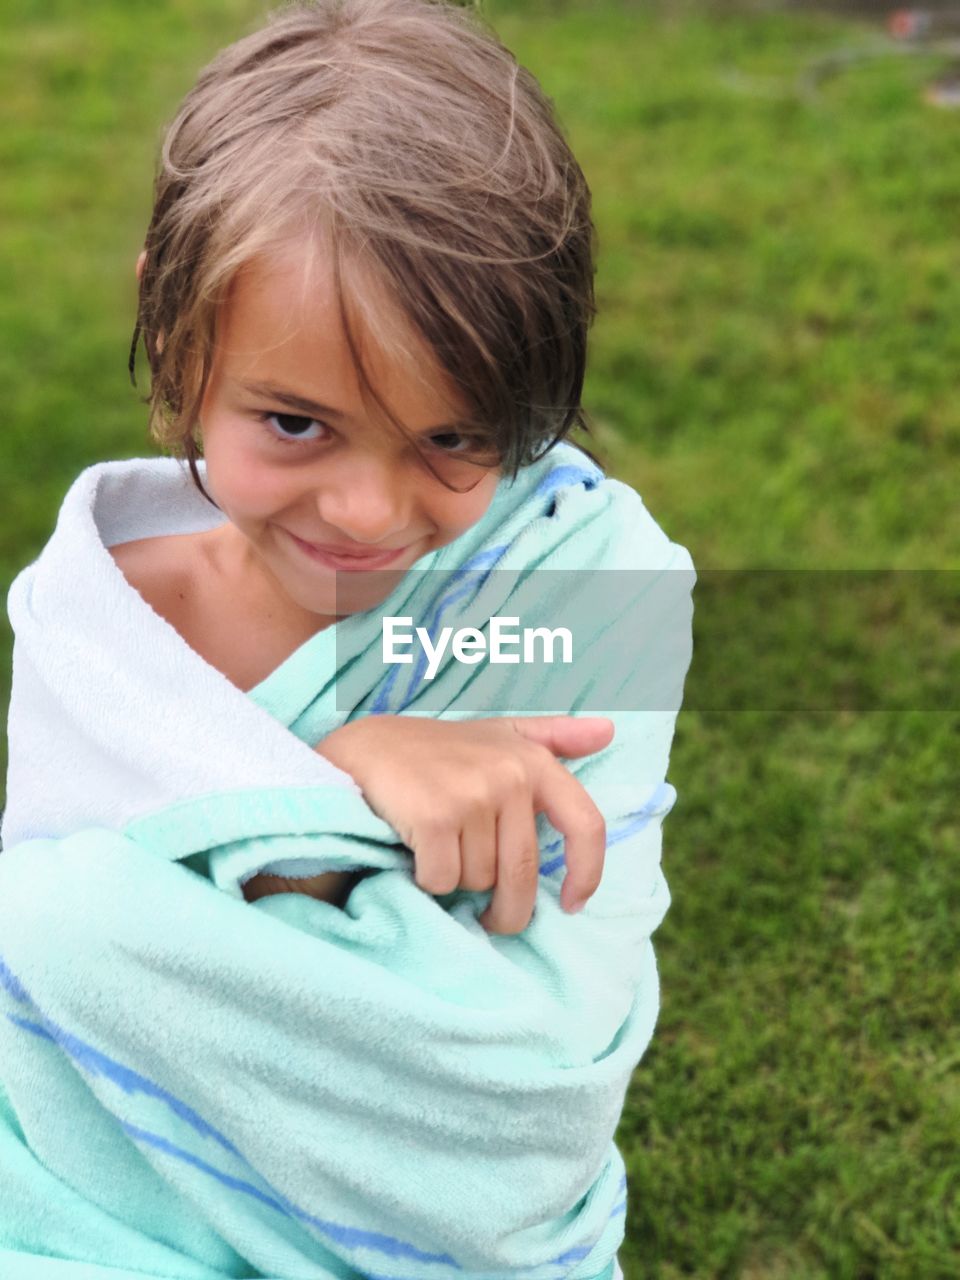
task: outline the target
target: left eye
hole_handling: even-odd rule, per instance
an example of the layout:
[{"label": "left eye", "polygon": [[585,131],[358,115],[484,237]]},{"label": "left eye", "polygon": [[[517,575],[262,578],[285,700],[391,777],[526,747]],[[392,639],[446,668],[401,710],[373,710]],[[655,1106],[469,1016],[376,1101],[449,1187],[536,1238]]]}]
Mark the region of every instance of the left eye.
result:
[{"label": "left eye", "polygon": [[456,432],[439,433],[430,437],[430,442],[436,447],[444,452],[455,453],[464,452],[470,449],[471,443],[466,436]]},{"label": "left eye", "polygon": [[313,441],[320,438],[316,435],[307,435],[309,428],[315,426],[321,430],[325,430],[324,424],[315,419],[306,416],[286,413],[265,413],[260,415],[262,420],[269,425],[276,428],[273,434],[282,441],[293,442],[302,440]]}]

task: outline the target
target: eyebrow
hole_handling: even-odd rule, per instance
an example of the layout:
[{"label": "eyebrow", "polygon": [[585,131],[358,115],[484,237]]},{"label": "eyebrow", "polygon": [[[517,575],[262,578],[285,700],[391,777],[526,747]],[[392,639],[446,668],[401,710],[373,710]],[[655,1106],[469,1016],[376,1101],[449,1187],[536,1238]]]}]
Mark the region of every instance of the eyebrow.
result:
[{"label": "eyebrow", "polygon": [[[263,382],[241,382],[237,384],[244,390],[254,395],[280,403],[316,417],[330,417],[342,421],[349,420],[349,415],[331,406],[327,406],[272,384]],[[421,430],[423,435],[448,431],[461,431],[469,427],[469,422],[452,422],[428,427]]]}]

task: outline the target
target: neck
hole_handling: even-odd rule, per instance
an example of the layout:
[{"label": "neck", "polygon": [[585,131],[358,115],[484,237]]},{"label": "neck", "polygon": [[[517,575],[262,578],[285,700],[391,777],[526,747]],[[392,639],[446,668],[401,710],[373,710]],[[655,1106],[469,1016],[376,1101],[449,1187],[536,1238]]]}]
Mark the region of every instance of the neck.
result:
[{"label": "neck", "polygon": [[206,535],[203,548],[212,577],[234,602],[243,602],[244,612],[249,613],[256,621],[270,624],[271,629],[279,627],[307,638],[337,621],[336,617],[311,613],[298,607],[286,594],[253,546],[228,520]]}]

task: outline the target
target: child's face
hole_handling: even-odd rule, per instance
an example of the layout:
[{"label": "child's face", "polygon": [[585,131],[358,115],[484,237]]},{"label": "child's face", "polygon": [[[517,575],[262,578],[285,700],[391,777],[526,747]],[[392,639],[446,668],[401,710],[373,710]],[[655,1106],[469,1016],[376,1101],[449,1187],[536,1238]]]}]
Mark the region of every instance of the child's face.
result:
[{"label": "child's face", "polygon": [[[501,474],[457,456],[465,445],[454,424],[465,419],[467,407],[423,343],[404,330],[413,361],[375,349],[370,332],[352,320],[373,386],[409,430],[416,433],[436,473],[469,492],[454,492],[437,479],[399,432],[373,418],[373,409],[364,403],[340,320],[330,267],[323,262],[305,289],[303,260],[293,250],[255,260],[240,271],[218,318],[217,346],[200,417],[208,490],[231,522],[217,531],[223,563],[241,585],[250,575],[296,609],[329,617],[354,611],[334,589],[337,567],[385,568],[383,574],[351,573],[347,581],[395,580],[421,556],[454,540],[486,513]],[[325,562],[299,542],[376,555],[381,561]],[[387,299],[373,294],[385,319],[394,318]],[[381,556],[396,551],[387,571]]]}]

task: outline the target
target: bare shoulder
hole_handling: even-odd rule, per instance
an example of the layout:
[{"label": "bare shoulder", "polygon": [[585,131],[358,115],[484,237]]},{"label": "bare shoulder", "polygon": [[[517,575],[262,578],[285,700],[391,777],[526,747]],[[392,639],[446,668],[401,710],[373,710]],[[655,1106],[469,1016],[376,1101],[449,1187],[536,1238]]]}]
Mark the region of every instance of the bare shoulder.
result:
[{"label": "bare shoulder", "polygon": [[181,534],[145,538],[124,542],[107,549],[127,581],[155,611],[170,620],[176,615],[178,602],[184,602],[194,579],[199,553],[195,534]]},{"label": "bare shoulder", "polygon": [[260,582],[239,579],[224,568],[222,549],[219,556],[216,531],[141,538],[108,548],[121,573],[152,610],[172,626],[192,650],[246,693],[264,680],[274,669],[320,628],[317,615],[286,614],[275,596],[267,597]]},{"label": "bare shoulder", "polygon": [[118,544],[107,549],[125,577],[135,576],[144,571],[148,572],[154,568],[160,557],[158,555],[159,545],[166,539],[160,538],[144,538]]}]

